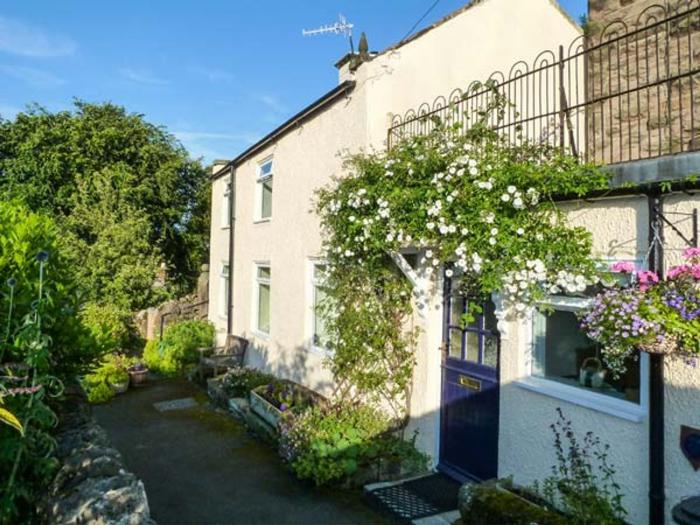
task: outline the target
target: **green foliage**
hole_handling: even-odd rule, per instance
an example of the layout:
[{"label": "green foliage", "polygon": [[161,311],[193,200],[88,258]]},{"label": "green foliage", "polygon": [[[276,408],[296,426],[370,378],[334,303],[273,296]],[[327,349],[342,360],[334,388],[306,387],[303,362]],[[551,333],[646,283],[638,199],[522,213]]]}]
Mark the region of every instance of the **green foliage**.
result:
[{"label": "green foliage", "polygon": [[495,523],[506,525],[566,525],[570,522],[567,517],[531,502],[520,495],[500,487],[494,481],[481,484],[473,484],[468,488],[470,495],[468,504],[459,509],[462,517],[461,524],[466,525],[491,525]]},{"label": "green foliage", "polygon": [[227,371],[222,378],[222,385],[228,397],[232,397],[236,398],[247,397],[250,391],[262,385],[266,385],[275,380],[274,376],[253,368],[245,367],[236,367]]},{"label": "green foliage", "polygon": [[299,415],[283,418],[280,427],[280,454],[289,464],[293,472],[302,479],[311,479],[318,485],[339,481],[355,473],[359,468],[389,457],[409,460],[415,464],[426,464],[425,457],[416,450],[412,443],[405,442],[390,434],[390,420],[378,411],[368,406],[343,404],[330,407],[313,407]]},{"label": "green foliage", "polygon": [[187,364],[196,364],[199,357],[197,349],[210,347],[214,345],[215,329],[210,322],[195,320],[189,320],[168,326],[161,340],[154,340],[148,341],[145,347],[143,357],[145,364],[152,370],[165,375],[174,375],[180,373]]},{"label": "green foliage", "polygon": [[109,304],[87,303],[81,311],[81,319],[92,335],[101,351],[104,352],[111,352],[121,348],[125,348],[130,344],[131,336],[131,316],[129,312],[113,304]]},{"label": "green foliage", "polygon": [[[26,346],[13,344],[13,334],[19,334],[29,315],[35,312],[37,298],[41,292],[43,303],[41,332],[51,340],[51,352],[46,354],[46,362],[41,363],[42,367],[51,368],[52,374],[65,375],[79,373],[92,365],[99,355],[99,350],[90,332],[81,322],[77,314],[81,307],[82,291],[75,283],[69,262],[59,249],[58,230],[51,219],[43,215],[32,213],[24,206],[17,203],[0,202],[0,305],[3,309],[0,313],[0,324],[7,342],[0,346],[0,361],[22,361],[26,359]],[[45,252],[50,262],[44,266],[45,280],[38,279],[41,264],[36,255]]]},{"label": "green foliage", "polygon": [[152,287],[158,266],[164,261],[177,292],[191,289],[208,250],[208,179],[206,171],[198,161],[192,161],[179,143],[163,129],[146,122],[142,115],[128,113],[124,108],[109,103],[97,104],[75,101],[75,110],[52,113],[38,106],[31,107],[12,121],[0,121],[0,198],[20,199],[35,211],[44,211],[56,218],[65,244],[65,256],[70,258],[90,300],[116,304],[132,310],[158,302],[166,293]]},{"label": "green foliage", "polygon": [[558,420],[550,426],[553,432],[557,463],[552,469],[552,475],[540,485],[536,484],[534,488],[553,506],[558,508],[570,518],[568,522],[577,525],[599,524],[604,525],[622,525],[627,512],[622,504],[623,498],[619,484],[614,479],[616,471],[609,461],[609,444],[603,444],[600,439],[591,432],[586,433],[582,442],[577,438],[570,420],[566,419],[561,410],[557,408]]},{"label": "green foliage", "polygon": [[134,358],[130,358],[122,354],[108,354],[103,359],[99,366],[95,367],[91,372],[84,377],[83,384],[88,396],[88,400],[92,403],[100,403],[105,402],[115,396],[111,386],[125,383],[129,381],[128,369],[137,362]]},{"label": "green foliage", "polygon": [[365,399],[382,398],[396,405],[398,399],[407,403],[413,362],[412,349],[416,333],[405,328],[412,310],[411,287],[388,255],[410,247],[419,248],[419,276],[430,278],[438,268],[447,267],[447,274],[458,278],[465,294],[483,299],[498,291],[519,312],[551,293],[581,291],[599,278],[596,264],[591,258],[591,235],[583,229],[567,225],[552,198],[559,195],[582,195],[608,186],[608,176],[595,168],[544,144],[532,144],[523,139],[513,145],[491,128],[508,105],[494,94],[493,102],[467,130],[438,121],[430,135],[405,139],[390,151],[352,156],[346,164],[349,172],[319,192],[317,209],[325,232],[325,248],[328,267],[325,314],[332,351],[331,367],[340,385],[339,394],[343,398],[354,392]]}]

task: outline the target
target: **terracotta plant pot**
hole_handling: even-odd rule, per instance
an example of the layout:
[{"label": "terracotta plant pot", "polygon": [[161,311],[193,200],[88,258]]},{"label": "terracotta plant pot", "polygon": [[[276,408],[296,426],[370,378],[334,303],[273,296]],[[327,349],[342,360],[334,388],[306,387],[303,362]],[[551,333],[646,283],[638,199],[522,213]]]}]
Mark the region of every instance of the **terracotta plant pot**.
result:
[{"label": "terracotta plant pot", "polygon": [[139,387],[144,385],[147,381],[148,369],[144,368],[139,370],[132,369],[128,370],[129,378],[129,384],[133,387]]}]

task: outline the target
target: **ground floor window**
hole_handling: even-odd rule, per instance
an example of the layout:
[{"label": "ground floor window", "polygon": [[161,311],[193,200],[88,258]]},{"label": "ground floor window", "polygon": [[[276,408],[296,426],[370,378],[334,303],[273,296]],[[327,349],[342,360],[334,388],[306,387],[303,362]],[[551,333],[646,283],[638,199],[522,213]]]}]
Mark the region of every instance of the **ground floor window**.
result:
[{"label": "ground floor window", "polygon": [[326,293],[324,287],[324,275],[326,268],[326,264],[317,262],[312,265],[312,332],[312,343],[315,348],[326,349],[328,341],[327,330],[326,325],[321,307],[326,299]]},{"label": "ground floor window", "polygon": [[270,321],[271,317],[270,312],[271,302],[270,298],[271,286],[271,270],[269,265],[263,264],[256,265],[255,282],[255,322],[254,326],[255,330],[263,334],[270,334]]},{"label": "ground floor window", "polygon": [[223,263],[221,267],[220,278],[220,315],[225,316],[227,315],[230,307],[230,268],[229,263]]},{"label": "ground floor window", "polygon": [[601,346],[589,339],[581,329],[577,312],[588,305],[587,298],[553,298],[548,304],[552,311],[535,311],[533,318],[533,335],[532,348],[531,375],[537,377],[636,403],[640,403],[640,357],[636,356],[628,360],[625,373],[616,378],[606,367],[601,357]]}]

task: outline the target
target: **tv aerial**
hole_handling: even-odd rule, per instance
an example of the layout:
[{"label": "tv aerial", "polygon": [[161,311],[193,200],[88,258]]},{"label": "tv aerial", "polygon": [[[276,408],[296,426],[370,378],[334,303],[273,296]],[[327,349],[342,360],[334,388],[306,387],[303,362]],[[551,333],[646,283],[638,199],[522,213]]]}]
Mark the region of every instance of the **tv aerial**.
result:
[{"label": "tv aerial", "polygon": [[334,34],[348,37],[351,49],[354,54],[354,49],[352,37],[352,30],[355,25],[351,23],[341,14],[339,14],[338,21],[311,30],[302,29],[302,36],[313,36],[327,34]]}]

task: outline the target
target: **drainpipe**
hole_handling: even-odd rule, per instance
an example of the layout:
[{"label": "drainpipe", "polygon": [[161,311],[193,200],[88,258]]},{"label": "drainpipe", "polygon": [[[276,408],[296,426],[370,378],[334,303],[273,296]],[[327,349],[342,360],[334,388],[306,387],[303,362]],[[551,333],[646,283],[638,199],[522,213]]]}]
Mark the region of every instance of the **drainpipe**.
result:
[{"label": "drainpipe", "polygon": [[229,248],[228,252],[229,268],[229,299],[227,313],[227,335],[232,335],[233,331],[233,296],[234,274],[234,246],[235,214],[235,168],[231,165],[229,185]]},{"label": "drainpipe", "polygon": [[[649,387],[649,524],[654,525],[663,525],[665,520],[665,452],[664,439],[665,435],[664,412],[664,360],[662,354],[650,354]],[[647,193],[649,212],[649,269],[656,272],[659,276],[663,275],[663,235],[661,214],[662,210],[662,204],[661,193],[657,190]],[[655,234],[660,242],[656,242]]]}]

